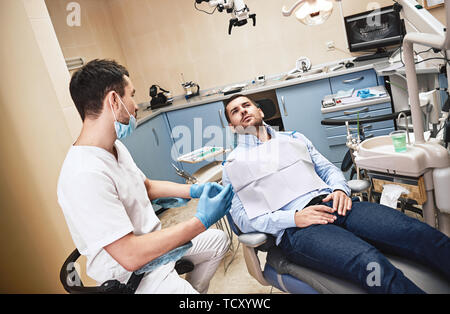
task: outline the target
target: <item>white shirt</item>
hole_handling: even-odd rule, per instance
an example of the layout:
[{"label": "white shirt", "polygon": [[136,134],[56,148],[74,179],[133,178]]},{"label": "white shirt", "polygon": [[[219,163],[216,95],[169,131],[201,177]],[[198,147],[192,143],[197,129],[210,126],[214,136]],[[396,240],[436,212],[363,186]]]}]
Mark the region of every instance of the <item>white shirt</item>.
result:
[{"label": "white shirt", "polygon": [[[63,164],[60,174],[57,191],[59,203],[63,211],[74,242],[80,253],[87,257],[87,274],[100,284],[113,278],[125,283],[131,275],[102,248],[131,232],[137,236],[161,229],[161,223],[153,209],[144,184],[146,177],[136,165],[127,149],[120,141],[115,141],[115,146],[118,156],[118,160],[109,152],[101,148],[93,146],[72,146],[69,151]],[[160,267],[142,279],[140,286],[149,286],[147,292],[157,289],[157,285],[161,283],[174,268],[173,262]]]}]

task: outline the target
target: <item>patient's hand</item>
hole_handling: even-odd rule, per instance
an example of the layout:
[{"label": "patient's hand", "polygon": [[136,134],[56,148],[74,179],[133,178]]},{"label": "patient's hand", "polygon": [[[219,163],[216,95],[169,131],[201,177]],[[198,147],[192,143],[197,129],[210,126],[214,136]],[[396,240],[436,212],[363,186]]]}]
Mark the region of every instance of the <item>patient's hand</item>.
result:
[{"label": "patient's hand", "polygon": [[295,213],[295,222],[296,226],[300,228],[304,228],[316,224],[324,224],[333,223],[337,217],[331,214],[335,211],[334,209],[324,205],[313,205],[305,208]]},{"label": "patient's hand", "polygon": [[322,200],[322,202],[327,202],[331,200],[333,200],[333,208],[335,212],[337,210],[339,215],[341,215],[345,216],[346,212],[351,209],[352,205],[352,201],[350,197],[347,196],[347,194],[340,190],[335,190],[335,191]]}]

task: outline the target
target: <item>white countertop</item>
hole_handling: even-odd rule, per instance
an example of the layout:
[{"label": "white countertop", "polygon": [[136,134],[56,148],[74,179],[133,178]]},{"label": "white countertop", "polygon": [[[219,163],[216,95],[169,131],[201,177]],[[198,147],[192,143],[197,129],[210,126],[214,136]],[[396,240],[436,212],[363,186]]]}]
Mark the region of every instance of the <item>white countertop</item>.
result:
[{"label": "white countertop", "polygon": [[[286,80],[281,80],[274,76],[275,79],[268,79],[262,84],[250,84],[241,91],[240,94],[249,95],[256,93],[272,90],[304,83],[308,82],[361,71],[370,69],[374,69],[379,76],[385,76],[396,73],[404,74],[404,68],[397,69],[395,72],[383,72],[383,69],[391,65],[387,58],[385,59],[378,59],[355,63],[355,66],[350,68],[342,68],[332,72],[313,74],[307,76]],[[187,100],[183,97],[175,97],[173,104],[154,110],[148,110],[144,109],[149,105],[149,101],[138,106],[142,109],[138,109],[137,124],[139,125],[160,114],[161,113],[190,107],[224,100],[232,96],[232,94],[225,96],[221,93],[208,96],[201,95],[191,98]],[[435,65],[424,62],[417,65],[417,74],[439,73],[439,68]],[[322,68],[336,63],[317,65],[312,69]],[[283,77],[281,73],[278,77]]]}]

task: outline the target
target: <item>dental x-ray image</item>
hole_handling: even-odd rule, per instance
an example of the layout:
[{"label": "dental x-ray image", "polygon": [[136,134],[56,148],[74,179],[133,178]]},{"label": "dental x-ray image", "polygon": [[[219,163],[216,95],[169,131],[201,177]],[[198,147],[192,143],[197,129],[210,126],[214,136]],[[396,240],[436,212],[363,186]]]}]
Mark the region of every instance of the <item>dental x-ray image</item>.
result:
[{"label": "dental x-ray image", "polygon": [[403,23],[398,13],[390,7],[380,9],[346,17],[345,21],[349,45],[351,51],[357,51],[384,47],[400,43],[403,35]]}]

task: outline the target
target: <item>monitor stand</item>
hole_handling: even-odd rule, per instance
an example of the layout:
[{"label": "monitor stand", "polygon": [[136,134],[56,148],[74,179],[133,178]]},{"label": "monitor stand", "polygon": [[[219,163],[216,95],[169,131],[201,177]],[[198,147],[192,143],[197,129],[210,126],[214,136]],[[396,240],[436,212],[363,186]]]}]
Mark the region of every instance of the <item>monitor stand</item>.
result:
[{"label": "monitor stand", "polygon": [[382,49],[378,48],[376,52],[374,54],[370,54],[357,57],[352,61],[355,62],[359,62],[376,59],[384,58],[388,58],[391,56],[391,52],[387,51],[384,49]]}]

